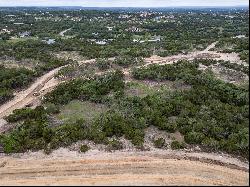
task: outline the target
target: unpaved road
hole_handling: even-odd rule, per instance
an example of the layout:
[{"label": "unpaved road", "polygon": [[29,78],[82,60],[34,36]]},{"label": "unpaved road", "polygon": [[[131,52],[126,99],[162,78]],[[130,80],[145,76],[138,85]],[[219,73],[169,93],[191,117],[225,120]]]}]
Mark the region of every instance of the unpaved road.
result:
[{"label": "unpaved road", "polygon": [[[158,152],[123,152],[105,153],[101,152],[99,153],[90,153],[78,155],[79,153],[72,153],[68,156],[63,154],[51,157],[47,156],[38,158],[32,156],[20,158],[8,157],[0,158],[0,185],[249,185],[249,175],[247,169],[229,167],[202,161],[193,160],[186,155],[185,157],[172,155],[166,152],[156,153]],[[57,153],[66,153],[64,151]]]},{"label": "unpaved road", "polygon": [[[58,71],[64,67],[68,66],[66,64],[65,66],[59,67],[55,69],[50,71],[44,75],[38,78],[37,79],[29,88],[23,91],[16,93],[14,98],[8,102],[3,105],[0,106],[0,119],[4,117],[9,115],[16,109],[24,108],[27,105],[33,103],[39,103],[42,96],[49,92],[60,83],[64,82],[54,78],[54,75],[59,72]],[[93,59],[91,60],[82,61],[81,64],[86,63],[92,63],[96,61]],[[39,93],[39,97],[32,95],[36,92]],[[2,125],[4,123],[0,121],[0,129]]]},{"label": "unpaved road", "polygon": [[68,31],[72,29],[70,28],[68,29],[67,29],[59,33],[60,36],[64,36],[64,34]]},{"label": "unpaved road", "polygon": [[191,52],[185,55],[186,54],[181,54],[165,57],[153,56],[149,58],[144,59],[147,63],[143,66],[145,66],[156,63],[162,65],[166,64],[170,64],[174,62],[174,61],[183,60],[192,60],[196,58],[205,58],[219,60],[229,61],[233,63],[244,64],[242,65],[248,66],[248,64],[247,63],[242,61],[237,53],[221,53],[214,51],[208,51],[211,49],[215,47],[215,45],[219,42],[214,42],[207,47],[207,48],[202,51],[197,51]]},{"label": "unpaved road", "polygon": [[1,118],[10,114],[14,111],[12,110],[19,109],[25,107],[25,105],[29,104],[33,102],[38,98],[32,94],[36,93],[34,92],[38,92],[41,91],[45,86],[47,89],[58,84],[58,82],[55,78],[54,80],[54,75],[63,67],[59,67],[47,73],[41,77],[40,77],[26,90],[16,93],[15,97],[10,101],[0,106],[0,118]]}]

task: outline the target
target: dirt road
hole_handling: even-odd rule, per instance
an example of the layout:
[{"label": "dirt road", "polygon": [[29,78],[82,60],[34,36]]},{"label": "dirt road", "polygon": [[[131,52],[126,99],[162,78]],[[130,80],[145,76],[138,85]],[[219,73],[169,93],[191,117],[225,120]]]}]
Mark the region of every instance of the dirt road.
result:
[{"label": "dirt road", "polygon": [[30,156],[27,158],[19,158],[9,157],[0,159],[0,185],[248,185],[249,181],[248,171],[244,171],[244,169],[236,169],[216,164],[208,163],[199,161],[191,160],[186,155],[185,157],[170,155],[164,152],[160,154],[159,153],[147,152],[132,153],[124,152],[104,153],[93,153],[77,155],[77,153],[69,155],[64,155],[48,158]]},{"label": "dirt road", "polygon": [[233,63],[244,64],[242,65],[248,66],[248,64],[244,62],[240,59],[239,55],[235,53],[221,53],[214,51],[208,51],[211,49],[215,47],[215,45],[219,42],[215,42],[211,44],[208,47],[202,51],[197,51],[191,52],[187,54],[180,54],[166,57],[154,56],[145,59],[146,63],[144,66],[147,66],[154,63],[162,65],[166,64],[170,64],[176,61],[181,60],[192,60],[196,58],[205,58],[219,60],[229,61]]},{"label": "dirt road", "polygon": [[[55,78],[54,80],[54,75],[63,67],[59,67],[47,73],[41,77],[40,77],[27,89],[23,91],[16,93],[16,96],[10,101],[0,106],[0,118],[1,118],[10,114],[14,111],[13,110],[25,107],[25,105],[29,104],[33,102],[37,99],[39,99],[37,97],[33,95],[36,92],[43,90],[45,94],[45,92],[54,86],[57,85],[58,82]],[[46,87],[47,89],[45,90],[42,88]]]},{"label": "dirt road", "polygon": [[64,34],[68,31],[72,29],[70,28],[68,29],[67,29],[59,33],[60,36],[64,36]]}]

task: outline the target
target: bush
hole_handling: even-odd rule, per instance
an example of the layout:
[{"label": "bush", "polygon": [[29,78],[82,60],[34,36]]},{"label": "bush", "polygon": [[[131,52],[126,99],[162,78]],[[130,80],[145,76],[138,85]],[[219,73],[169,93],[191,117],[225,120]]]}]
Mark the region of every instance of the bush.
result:
[{"label": "bush", "polygon": [[162,148],[165,144],[165,139],[163,138],[159,138],[156,140],[154,140],[154,146],[158,148]]},{"label": "bush", "polygon": [[131,140],[132,144],[138,147],[144,146],[143,145],[144,141],[144,132],[143,134],[142,130],[137,129],[135,130],[134,131],[134,135]]},{"label": "bush", "polygon": [[56,114],[60,113],[60,111],[59,106],[56,105],[52,103],[48,103],[46,108],[46,112],[49,114]]},{"label": "bush", "polygon": [[97,66],[99,70],[106,70],[110,68],[111,68],[111,62],[107,59],[97,59],[96,62],[96,66]]},{"label": "bush", "polygon": [[106,75],[99,76],[89,79],[77,79],[70,81],[69,82],[60,84],[56,89],[46,95],[45,96],[45,102],[48,102],[56,104],[66,104],[75,99],[86,100],[91,100],[96,102],[100,102],[104,96],[110,93],[111,92],[119,92],[123,90],[125,86],[124,80],[124,76],[122,72],[117,70],[117,71],[105,74]]},{"label": "bush", "polygon": [[137,65],[142,63],[143,61],[143,59],[141,58],[136,58],[129,56],[121,56],[123,57],[119,57],[115,59],[113,63],[126,68],[127,67],[129,67],[131,65]]},{"label": "bush", "polygon": [[184,137],[185,141],[190,144],[200,144],[203,140],[205,137],[206,136],[202,133],[198,132],[191,131],[193,132],[190,132],[186,135]]},{"label": "bush", "polygon": [[34,109],[29,108],[17,109],[13,111],[13,114],[11,114],[5,118],[7,121],[12,123],[15,122],[22,120],[31,119],[36,119],[45,120],[47,115],[45,110],[44,107],[40,106],[39,106]]},{"label": "bush", "polygon": [[109,151],[114,150],[119,150],[123,148],[123,146],[121,142],[115,139],[111,140],[108,142],[107,150]]},{"label": "bush", "polygon": [[218,141],[213,138],[206,138],[202,141],[202,145],[209,148],[213,150],[216,150],[217,151],[219,147],[219,141]]},{"label": "bush", "polygon": [[81,145],[80,148],[80,152],[84,153],[88,151],[89,149],[90,151],[90,147],[89,146],[84,144],[85,145]]},{"label": "bush", "polygon": [[185,147],[185,146],[184,142],[179,143],[181,142],[174,140],[176,141],[171,142],[171,148],[174,149],[184,149]]}]

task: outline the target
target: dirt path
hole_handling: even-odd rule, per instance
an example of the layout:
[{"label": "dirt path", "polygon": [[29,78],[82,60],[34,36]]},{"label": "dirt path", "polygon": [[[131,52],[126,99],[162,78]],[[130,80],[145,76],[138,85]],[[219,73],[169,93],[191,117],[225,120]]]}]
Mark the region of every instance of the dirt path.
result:
[{"label": "dirt path", "polygon": [[181,60],[192,60],[196,58],[207,58],[211,59],[220,60],[229,61],[233,63],[243,64],[243,65],[247,66],[249,65],[241,60],[240,59],[239,55],[235,53],[221,53],[214,51],[208,51],[211,49],[215,47],[215,45],[219,42],[215,42],[211,44],[208,47],[202,51],[196,51],[186,54],[181,54],[165,57],[155,56],[157,55],[145,59],[146,63],[144,66],[147,66],[154,63],[162,65],[166,64],[170,64],[176,61]]},{"label": "dirt path", "polygon": [[207,47],[203,52],[209,52],[209,50],[215,47],[218,42],[217,40],[216,42],[214,42]]},{"label": "dirt path", "polygon": [[70,28],[68,29],[67,29],[59,33],[60,36],[64,36],[64,34],[68,31],[72,29]]},{"label": "dirt path", "polygon": [[[29,88],[23,91],[16,93],[14,98],[8,102],[3,105],[0,106],[0,119],[11,114],[15,109],[19,109],[24,107],[29,104],[34,103],[38,103],[38,105],[40,101],[42,96],[49,92],[60,83],[64,82],[54,78],[54,75],[62,68],[67,66],[67,65],[55,69],[38,78]],[[93,60],[86,60],[79,63],[79,64],[88,63],[94,63],[96,59],[91,59]],[[39,96],[35,96],[34,94],[35,92],[39,93]],[[0,121],[0,127],[2,126],[3,122]]]},{"label": "dirt path", "polygon": [[4,157],[0,159],[0,185],[88,185],[248,185],[249,181],[248,171],[245,169],[235,168],[212,163],[208,160],[207,162],[194,160],[194,157],[178,154],[172,155],[165,151],[157,152],[113,152],[115,153],[91,152],[86,154],[72,153],[68,153],[61,149],[55,154],[48,158],[48,156],[42,157],[37,157],[31,156],[19,158],[9,157]]},{"label": "dirt path", "polygon": [[47,73],[41,77],[40,77],[26,90],[16,93],[15,97],[10,101],[0,106],[0,118],[1,118],[10,114],[14,111],[13,110],[25,107],[25,105],[26,105],[33,102],[33,101],[37,99],[37,97],[33,95],[36,92],[40,92],[38,91],[44,90],[44,93],[47,91],[43,89],[44,87],[48,89],[58,84],[58,82],[55,78],[54,80],[54,75],[63,67],[59,67]]}]

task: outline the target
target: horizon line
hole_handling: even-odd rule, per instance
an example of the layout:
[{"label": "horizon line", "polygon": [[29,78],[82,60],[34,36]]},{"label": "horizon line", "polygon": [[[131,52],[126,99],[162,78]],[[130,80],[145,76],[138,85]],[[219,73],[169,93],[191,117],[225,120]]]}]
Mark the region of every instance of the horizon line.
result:
[{"label": "horizon line", "polygon": [[212,7],[210,8],[215,7],[248,7],[249,9],[249,5],[226,5],[210,6],[195,5],[185,6],[161,6],[157,7],[147,6],[143,7],[145,6],[129,6],[123,7],[113,6],[109,6],[105,7],[107,6],[102,7],[96,6],[82,6],[78,5],[74,6],[65,6],[55,5],[51,6],[43,5],[17,5],[15,6],[0,6],[0,8],[5,7],[5,8],[12,7],[50,7],[48,8],[53,7],[70,7],[93,8],[171,8],[188,7]]}]

